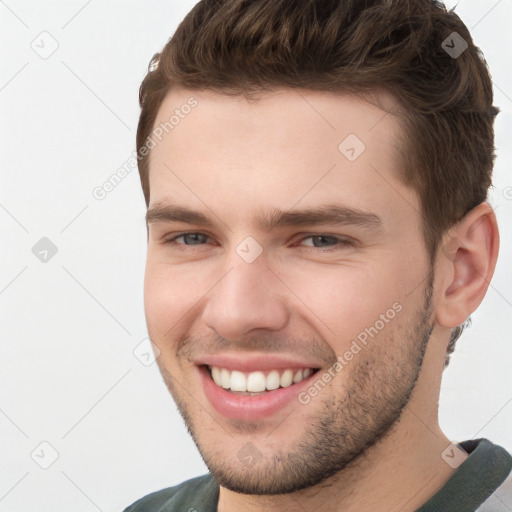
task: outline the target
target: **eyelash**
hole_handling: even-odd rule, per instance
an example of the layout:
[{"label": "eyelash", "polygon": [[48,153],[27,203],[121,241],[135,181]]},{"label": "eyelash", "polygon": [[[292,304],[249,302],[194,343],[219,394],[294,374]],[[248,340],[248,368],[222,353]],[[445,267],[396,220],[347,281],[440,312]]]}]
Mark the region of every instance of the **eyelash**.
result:
[{"label": "eyelash", "polygon": [[[299,242],[303,242],[305,240],[316,238],[325,238],[338,241],[335,245],[325,247],[303,246],[301,247],[311,250],[318,250],[325,252],[355,246],[355,241],[347,237],[342,237],[333,235],[321,234],[313,234],[304,237],[299,240]],[[205,244],[185,244],[176,242],[176,240],[188,235],[203,235],[210,239],[209,235],[199,232],[187,232],[178,234],[164,240],[164,244],[168,245],[181,246],[180,249],[187,247],[201,246]]]}]

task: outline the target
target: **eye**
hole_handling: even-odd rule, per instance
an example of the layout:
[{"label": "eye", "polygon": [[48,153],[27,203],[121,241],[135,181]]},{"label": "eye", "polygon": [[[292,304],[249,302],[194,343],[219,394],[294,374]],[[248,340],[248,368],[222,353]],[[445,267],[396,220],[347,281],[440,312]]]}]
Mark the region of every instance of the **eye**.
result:
[{"label": "eye", "polygon": [[[304,237],[296,244],[305,248],[318,249],[322,249],[329,250],[342,249],[346,247],[350,247],[355,245],[355,241],[347,237],[342,237],[330,235],[317,234]],[[189,232],[174,235],[164,240],[164,243],[169,245],[186,246],[201,246],[212,240],[208,235],[200,232]]]},{"label": "eye", "polygon": [[[174,236],[164,241],[167,244],[190,245],[201,245],[205,243],[210,239],[206,234],[197,232],[191,232],[189,233],[185,233]],[[183,241],[177,241],[181,239]]]},{"label": "eye", "polygon": [[[340,237],[328,235],[312,235],[302,239],[300,244],[306,247],[321,248],[336,248],[337,245],[341,248],[348,246],[352,246],[355,244],[352,240],[345,237]],[[311,241],[308,243],[303,243],[306,241]]]}]

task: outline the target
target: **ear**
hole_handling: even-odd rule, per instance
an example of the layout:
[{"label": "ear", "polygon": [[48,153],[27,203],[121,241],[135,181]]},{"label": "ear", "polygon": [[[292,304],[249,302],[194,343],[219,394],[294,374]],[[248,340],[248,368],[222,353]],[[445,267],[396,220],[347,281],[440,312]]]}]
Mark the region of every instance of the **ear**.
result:
[{"label": "ear", "polygon": [[448,328],[453,328],[465,322],[468,317],[474,312],[484,298],[495,269],[499,246],[499,235],[495,213],[490,205],[484,202],[473,209],[444,236],[439,249],[436,262],[437,296],[435,311],[437,323]]}]

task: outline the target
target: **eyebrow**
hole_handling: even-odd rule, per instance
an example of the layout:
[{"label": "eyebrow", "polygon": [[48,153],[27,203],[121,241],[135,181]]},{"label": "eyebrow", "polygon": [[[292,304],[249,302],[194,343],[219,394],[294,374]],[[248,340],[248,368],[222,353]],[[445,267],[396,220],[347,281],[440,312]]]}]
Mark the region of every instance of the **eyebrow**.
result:
[{"label": "eyebrow", "polygon": [[[270,231],[278,227],[294,227],[324,225],[338,226],[343,225],[352,225],[369,228],[380,228],[382,224],[382,219],[374,213],[338,205],[330,204],[312,208],[285,211],[278,209],[274,209],[265,214],[256,215],[256,225],[264,231]],[[146,224],[170,222],[180,222],[214,228],[216,224],[212,217],[208,216],[201,212],[189,209],[185,207],[167,204],[157,203],[149,208],[146,214]]]}]

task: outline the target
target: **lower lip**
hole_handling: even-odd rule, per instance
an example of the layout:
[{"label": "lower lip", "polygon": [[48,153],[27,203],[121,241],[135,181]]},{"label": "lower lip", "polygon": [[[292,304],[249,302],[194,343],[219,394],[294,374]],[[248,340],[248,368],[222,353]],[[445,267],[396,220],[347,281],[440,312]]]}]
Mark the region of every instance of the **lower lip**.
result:
[{"label": "lower lip", "polygon": [[316,372],[297,384],[267,392],[263,394],[254,396],[231,393],[223,388],[216,385],[211,377],[207,367],[201,366],[199,370],[205,395],[217,411],[224,416],[231,419],[246,420],[255,420],[265,418],[274,414],[295,400],[297,406],[301,405],[297,398],[298,394],[309,385]]}]

